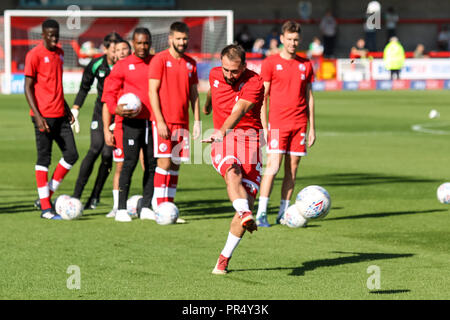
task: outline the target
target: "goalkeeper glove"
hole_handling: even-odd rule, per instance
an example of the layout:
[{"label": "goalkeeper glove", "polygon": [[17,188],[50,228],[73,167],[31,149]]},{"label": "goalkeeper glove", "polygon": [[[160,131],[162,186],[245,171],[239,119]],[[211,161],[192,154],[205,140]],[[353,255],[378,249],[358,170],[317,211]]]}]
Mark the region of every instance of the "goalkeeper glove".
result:
[{"label": "goalkeeper glove", "polygon": [[79,111],[78,109],[74,108],[72,108],[71,111],[73,116],[75,120],[73,124],[71,126],[72,130],[76,133],[79,133],[80,131],[80,127],[78,119]]}]

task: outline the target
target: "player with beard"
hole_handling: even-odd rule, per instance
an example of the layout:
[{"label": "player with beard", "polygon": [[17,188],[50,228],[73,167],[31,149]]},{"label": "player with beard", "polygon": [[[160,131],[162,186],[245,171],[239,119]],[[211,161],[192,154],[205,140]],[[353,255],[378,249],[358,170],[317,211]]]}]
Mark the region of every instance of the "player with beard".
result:
[{"label": "player with beard", "polygon": [[213,110],[213,121],[215,132],[207,139],[201,142],[211,143],[211,158],[215,169],[224,178],[229,198],[236,212],[231,222],[228,238],[212,274],[226,274],[229,261],[246,230],[250,232],[257,230],[256,222],[252,214],[253,204],[260,185],[261,173],[260,131],[262,127],[260,115],[264,96],[264,87],[262,78],[256,73],[246,68],[245,51],[240,45],[229,45],[222,50],[221,57],[222,66],[211,69],[209,77],[210,87],[203,113],[208,114]]},{"label": "player with beard", "polygon": [[[178,179],[178,174],[181,161],[189,161],[189,102],[191,105],[194,116],[193,136],[195,140],[200,134],[200,125],[199,100],[197,88],[198,81],[196,64],[195,60],[185,54],[189,39],[189,28],[184,22],[174,22],[170,27],[170,31],[168,39],[169,48],[155,55],[151,62],[149,70],[149,96],[154,116],[153,124],[154,153],[157,160],[157,167],[155,171],[155,178],[154,207],[164,202],[174,202]],[[180,218],[178,222],[183,222]]]}]

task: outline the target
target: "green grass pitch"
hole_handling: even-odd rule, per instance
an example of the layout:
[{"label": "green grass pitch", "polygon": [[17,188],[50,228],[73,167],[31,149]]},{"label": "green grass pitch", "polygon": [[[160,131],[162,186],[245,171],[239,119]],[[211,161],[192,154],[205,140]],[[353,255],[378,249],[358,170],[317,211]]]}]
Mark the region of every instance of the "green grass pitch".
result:
[{"label": "green grass pitch", "polygon": [[[0,96],[0,253],[0,299],[239,299],[287,300],[299,299],[450,299],[450,206],[439,203],[436,197],[436,188],[442,183],[450,180],[450,91],[363,91],[357,92],[316,92],[317,142],[301,162],[294,195],[307,185],[317,184],[326,188],[332,197],[332,210],[324,220],[310,221],[308,228],[294,229],[278,225],[245,235],[234,255],[229,267],[232,272],[225,276],[210,275],[216,260],[225,243],[233,210],[228,200],[223,180],[208,163],[182,165],[176,202],[188,224],[160,226],[153,221],[134,220],[130,223],[119,223],[104,217],[112,205],[112,175],[108,178],[98,209],[84,212],[83,218],[76,221],[49,221],[39,218],[39,212],[32,207],[37,195],[34,168],[36,155],[33,129],[24,95]],[[76,136],[80,159],[61,185],[56,195],[72,193],[80,164],[88,149],[90,120],[95,96],[90,95],[80,113],[81,133]],[[280,171],[270,202],[269,222],[274,223],[278,208],[282,175]],[[137,166],[130,195],[141,193],[142,170]],[[71,289],[71,266],[78,266],[81,289]],[[95,176],[91,177],[83,195],[83,203],[90,193]],[[55,144],[51,172],[61,155]],[[428,119],[428,111],[437,109],[441,115],[439,119]],[[211,127],[211,117],[202,116],[204,129]],[[379,278],[379,288],[368,286],[375,277]],[[74,96],[67,95],[67,101],[72,104]]]}]

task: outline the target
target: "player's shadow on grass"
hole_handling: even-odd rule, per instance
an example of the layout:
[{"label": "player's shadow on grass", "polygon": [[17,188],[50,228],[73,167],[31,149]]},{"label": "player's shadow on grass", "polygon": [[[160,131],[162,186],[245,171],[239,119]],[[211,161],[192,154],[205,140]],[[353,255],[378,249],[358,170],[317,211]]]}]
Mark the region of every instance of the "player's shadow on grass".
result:
[{"label": "player's shadow on grass", "polygon": [[14,205],[0,205],[0,214],[7,214],[22,213],[30,211],[35,211],[36,209],[33,204],[21,205],[17,205],[17,201]]},{"label": "player's shadow on grass", "polygon": [[347,216],[337,217],[328,217],[322,220],[325,221],[341,220],[354,219],[377,218],[405,215],[430,213],[448,211],[445,209],[431,209],[429,210],[425,210],[414,211],[412,210],[408,211],[404,211],[382,212],[376,213],[360,214]]},{"label": "player's shadow on grass", "polygon": [[[425,183],[440,182],[440,180],[419,178],[420,177],[386,175],[373,173],[340,173],[336,174],[330,174],[311,176],[304,176],[301,181],[302,185],[309,185],[313,184],[320,185],[325,187],[330,186],[352,186],[371,185],[380,184],[403,183]],[[283,177],[277,177],[276,180],[283,180]]]},{"label": "player's shadow on grass", "polygon": [[332,267],[339,266],[352,263],[371,262],[378,260],[392,259],[401,258],[405,258],[414,256],[414,254],[404,253],[406,254],[382,253],[369,253],[347,252],[335,252],[337,251],[331,253],[346,254],[351,254],[350,256],[346,256],[342,257],[313,260],[304,262],[301,267],[280,267],[268,268],[248,269],[244,269],[230,270],[230,272],[258,271],[268,271],[287,270],[291,270],[291,274],[290,272],[289,275],[294,276],[302,276],[309,271],[313,271],[319,268],[326,267]]}]

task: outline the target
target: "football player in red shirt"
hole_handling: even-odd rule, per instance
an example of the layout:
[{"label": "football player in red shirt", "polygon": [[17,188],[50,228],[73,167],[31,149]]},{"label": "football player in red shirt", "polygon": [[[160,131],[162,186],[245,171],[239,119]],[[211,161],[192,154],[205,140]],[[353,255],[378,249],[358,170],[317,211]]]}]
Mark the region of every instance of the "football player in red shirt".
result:
[{"label": "football player in red shirt", "polygon": [[256,222],[251,212],[259,186],[261,175],[260,132],[262,128],[260,114],[264,96],[263,80],[258,74],[246,68],[244,48],[237,45],[229,45],[223,49],[221,55],[222,67],[217,67],[212,69],[209,76],[210,88],[204,110],[206,115],[213,109],[213,120],[215,132],[202,142],[211,143],[211,157],[214,167],[222,176],[226,182],[228,195],[236,212],[232,220],[226,243],[213,270],[212,274],[226,274],[228,264],[233,252],[239,243],[246,230],[250,232],[257,230]]},{"label": "football player in red shirt", "polygon": [[[105,80],[105,86],[102,99],[111,112],[122,117],[123,143],[124,160],[119,180],[119,200],[118,209],[115,216],[115,221],[130,222],[132,218],[127,214],[126,205],[132,176],[139,158],[140,149],[143,149],[145,168],[143,178],[143,193],[142,208],[140,214],[140,219],[148,219],[147,215],[154,217],[154,213],[150,208],[154,187],[153,183],[156,161],[153,155],[153,143],[150,119],[151,115],[151,108],[148,96],[148,68],[150,61],[154,56],[150,54],[151,40],[151,32],[146,28],[136,28],[132,35],[134,53],[116,63],[110,74]],[[138,112],[124,109],[125,104],[117,104],[121,94],[134,93],[140,100],[143,108]]]},{"label": "football player in red shirt", "polygon": [[[178,180],[178,174],[181,161],[189,161],[189,101],[193,110],[194,118],[193,139],[199,138],[200,132],[200,123],[199,100],[197,88],[198,80],[195,60],[184,53],[188,46],[189,34],[189,28],[184,22],[175,22],[170,26],[169,39],[169,48],[155,55],[150,65],[149,72],[149,95],[154,115],[153,124],[153,133],[155,156],[157,160],[157,166],[155,174],[154,208],[163,202],[174,202]],[[184,222],[180,218],[177,222]]]},{"label": "football player in red shirt", "polygon": [[[70,126],[75,120],[64,97],[63,86],[62,82],[64,51],[57,46],[59,39],[59,24],[54,20],[45,20],[42,25],[42,35],[43,41],[27,53],[25,65],[25,95],[30,108],[30,113],[35,129],[37,152],[37,161],[35,167],[35,171],[41,210],[41,218],[56,220],[61,220],[60,216],[52,211],[51,197],[63,179],[78,159],[78,154],[73,134]],[[51,162],[52,145],[55,140],[63,155],[56,168],[50,182],[48,182],[48,168]]]},{"label": "football player in red shirt", "polygon": [[[109,218],[114,218],[118,209],[119,197],[119,180],[124,158],[123,147],[123,137],[122,122],[123,118],[117,114],[111,113],[106,104],[104,102],[102,111],[103,131],[105,142],[106,145],[114,147],[113,156],[113,161],[116,163],[113,180],[113,209],[105,216]],[[115,45],[116,61],[121,60],[129,56],[132,52],[131,47],[127,40],[122,39]],[[123,94],[119,93],[119,97]]]},{"label": "football player in red shirt", "polygon": [[[300,42],[301,27],[297,22],[287,21],[282,27],[282,33],[280,37],[283,47],[281,53],[266,58],[263,62],[261,74],[264,80],[265,96],[261,117],[264,128],[267,133],[267,147],[268,159],[266,169],[262,179],[257,216],[257,225],[263,227],[270,227],[267,218],[267,206],[275,177],[279,170],[284,156],[285,158],[285,171],[282,186],[280,207],[276,223],[283,223],[282,219],[285,211],[288,207],[295,185],[296,175],[301,157],[306,156],[306,146],[311,147],[316,140],[315,131],[314,100],[312,92],[312,82],[314,78],[312,65],[309,60],[298,56],[296,50]],[[267,100],[270,96],[269,120],[266,114],[268,106]],[[309,122],[309,132],[307,129]]]}]

